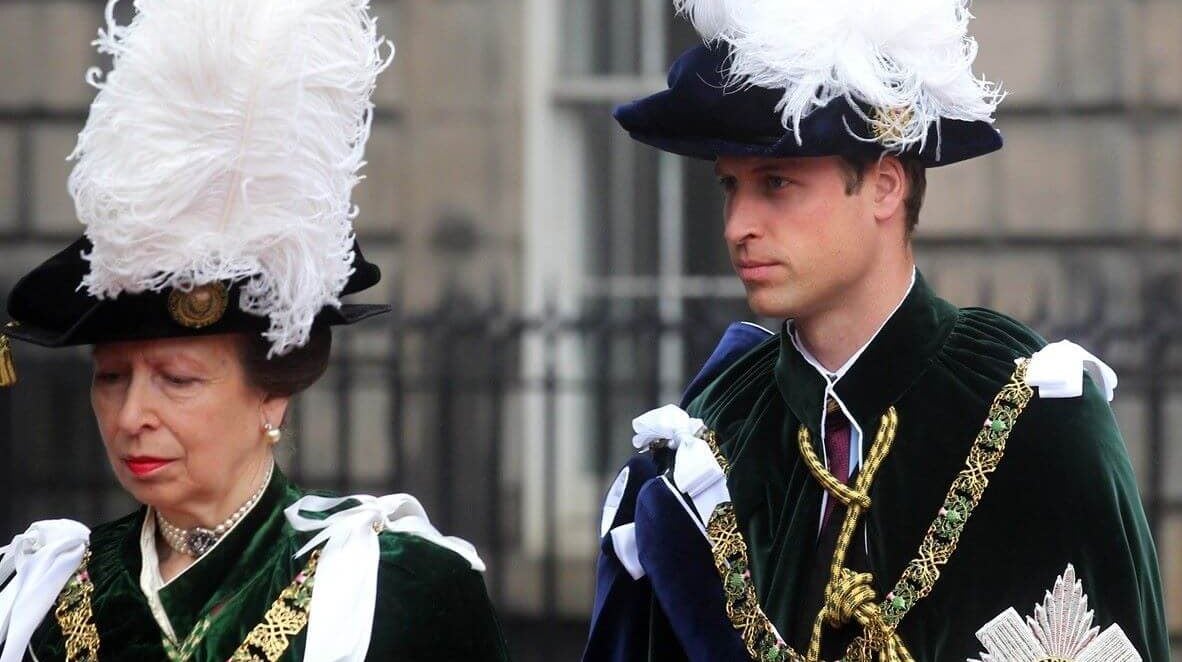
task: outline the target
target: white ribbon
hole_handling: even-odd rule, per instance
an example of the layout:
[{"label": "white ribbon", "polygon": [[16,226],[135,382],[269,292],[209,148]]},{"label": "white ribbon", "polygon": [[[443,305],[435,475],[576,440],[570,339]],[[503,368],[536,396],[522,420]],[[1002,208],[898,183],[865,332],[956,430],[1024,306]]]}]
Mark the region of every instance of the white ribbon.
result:
[{"label": "white ribbon", "polygon": [[[323,543],[310,606],[304,659],[308,662],[363,662],[368,650],[375,609],[380,552],[378,534],[385,530],[412,534],[455,552],[468,561],[475,570],[483,572],[485,567],[472,545],[459,538],[443,536],[430,522],[420,503],[407,493],[380,497],[365,495],[331,498],[310,495],[302,498],[284,511],[292,528],[302,532],[319,531],[295,556],[300,557]],[[333,509],[351,500],[359,504],[321,519],[306,517],[302,512],[322,512]]]},{"label": "white ribbon", "polygon": [[660,441],[667,441],[669,448],[676,449],[682,442],[693,440],[704,425],[701,419],[692,418],[680,407],[671,404],[650,411],[634,419],[633,424],[634,433],[633,444],[637,449],[643,450]]},{"label": "white ribbon", "polygon": [[667,440],[669,447],[676,450],[676,458],[673,476],[677,489],[689,495],[702,522],[706,524],[718,504],[730,500],[724,474],[708,444],[697,436],[704,428],[703,420],[692,417],[677,405],[668,405],[648,412],[633,420],[634,435],[633,446],[643,449],[660,440]]},{"label": "white ribbon", "polygon": [[1107,400],[1112,402],[1118,381],[1115,371],[1101,360],[1078,345],[1067,340],[1063,340],[1046,346],[1031,357],[1027,371],[1026,384],[1039,389],[1039,396],[1045,398],[1066,398],[1081,397],[1083,390],[1083,372],[1087,372],[1104,393]]},{"label": "white ribbon", "polygon": [[630,472],[630,468],[626,467],[620,471],[608,492],[605,501],[601,518],[601,537],[607,535],[611,528],[626,490]]},{"label": "white ribbon", "polygon": [[610,535],[615,553],[621,564],[634,580],[638,580],[645,576],[646,572],[640,563],[636,538],[636,524],[632,522],[610,530]]},{"label": "white ribbon", "polygon": [[40,521],[31,525],[25,533],[17,535],[10,544],[0,549],[0,586],[11,579],[0,595],[0,662],[18,662],[23,658],[31,636],[50,609],[70,578],[78,569],[85,552],[90,532],[86,526],[76,521],[62,519]]},{"label": "white ribbon", "polygon": [[708,444],[701,439],[693,438],[692,441],[682,443],[677,450],[674,472],[674,480],[678,488],[690,497],[703,523],[709,523],[710,518],[718,504],[730,501],[729,491],[727,487],[724,473]]}]

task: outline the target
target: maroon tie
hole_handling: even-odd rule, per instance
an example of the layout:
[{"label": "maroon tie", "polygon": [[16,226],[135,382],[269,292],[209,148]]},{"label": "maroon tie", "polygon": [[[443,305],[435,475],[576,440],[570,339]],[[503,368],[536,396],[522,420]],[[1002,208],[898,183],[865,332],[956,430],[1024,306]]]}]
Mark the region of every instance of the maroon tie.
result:
[{"label": "maroon tie", "polygon": [[[843,484],[848,483],[850,464],[850,452],[851,430],[848,420],[835,401],[830,399],[827,404],[827,413],[825,429],[825,443],[829,472]],[[829,495],[821,529],[826,527],[837,500],[833,495]]]}]

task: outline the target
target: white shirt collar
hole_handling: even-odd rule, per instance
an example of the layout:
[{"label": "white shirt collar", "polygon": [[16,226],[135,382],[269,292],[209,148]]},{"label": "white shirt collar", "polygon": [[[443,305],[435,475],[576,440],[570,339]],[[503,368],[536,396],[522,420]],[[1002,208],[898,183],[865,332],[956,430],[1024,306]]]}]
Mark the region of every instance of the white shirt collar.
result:
[{"label": "white shirt collar", "polygon": [[161,601],[159,593],[169,583],[164,581],[159,570],[159,560],[156,547],[156,520],[153,509],[149,507],[142,522],[140,540],[141,561],[140,588],[148,603],[152,614],[162,632],[173,642],[177,643],[177,637]]},{"label": "white shirt collar", "polygon": [[[162,604],[160,592],[202,561],[199,559],[166,582],[159,571],[159,558],[156,545],[156,536],[157,526],[155,509],[148,506],[141,526],[140,539],[141,562],[140,587],[148,603],[152,614],[163,633],[175,643],[179,643],[173,627]],[[211,552],[225,540],[246,520],[248,515],[263,501],[260,497],[211,548]],[[269,488],[269,483],[264,489]]]},{"label": "white shirt collar", "polygon": [[917,270],[913,268],[910,284],[902,297],[897,303],[891,312],[882,322],[874,333],[837,371],[828,371],[815,357],[800,339],[792,320],[788,320],[788,331],[793,344],[809,364],[813,366],[830,384],[834,384],[844,377],[869,346],[880,333],[887,323],[898,311],[906,299],[914,288],[917,278]]}]

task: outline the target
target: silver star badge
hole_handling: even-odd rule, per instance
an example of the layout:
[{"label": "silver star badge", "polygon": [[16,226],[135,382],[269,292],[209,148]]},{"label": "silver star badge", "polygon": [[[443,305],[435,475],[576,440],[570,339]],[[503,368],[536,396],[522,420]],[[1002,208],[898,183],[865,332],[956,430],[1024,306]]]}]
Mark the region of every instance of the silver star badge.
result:
[{"label": "silver star badge", "polygon": [[1056,580],[1053,590],[1047,592],[1042,604],[1035,606],[1034,616],[1023,620],[1014,608],[1009,608],[980,629],[975,635],[986,649],[977,662],[1142,662],[1142,658],[1121,628],[1114,624],[1101,632],[1099,627],[1092,627],[1094,612],[1088,609],[1088,599],[1076,577],[1074,567],[1069,564],[1063,574]]}]

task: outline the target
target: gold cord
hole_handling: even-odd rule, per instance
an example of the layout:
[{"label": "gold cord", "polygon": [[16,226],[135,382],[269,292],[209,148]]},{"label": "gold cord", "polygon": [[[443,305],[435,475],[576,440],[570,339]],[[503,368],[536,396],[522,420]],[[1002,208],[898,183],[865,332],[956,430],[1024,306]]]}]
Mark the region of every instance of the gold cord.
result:
[{"label": "gold cord", "polygon": [[884,623],[873,586],[873,576],[869,573],[856,573],[843,566],[849,546],[862,515],[871,506],[869,492],[874,476],[889,452],[896,435],[898,423],[897,411],[892,406],[882,418],[876,436],[864,464],[851,489],[834,477],[820,462],[812,445],[807,427],[802,425],[797,434],[801,454],[810,472],[834,498],[838,499],[847,507],[830,567],[830,578],[825,591],[825,602],[815,620],[807,656],[810,662],[819,660],[824,626],[839,627],[853,620],[862,626],[867,647],[876,651],[879,662],[912,662],[912,658],[899,636]]},{"label": "gold cord", "polygon": [[[797,434],[801,455],[813,476],[835,497],[847,506],[826,590],[826,600],[817,618],[807,658],[793,649],[781,637],[760,606],[751,576],[747,546],[740,533],[732,503],[722,502],[711,515],[707,529],[717,570],[723,585],[727,614],[752,658],[761,662],[819,662],[820,628],[824,622],[834,627],[856,620],[864,630],[846,649],[842,662],[914,662],[895,629],[914,604],[928,595],[940,575],[940,567],[954,554],[961,530],[989,484],[989,476],[1000,463],[1011,431],[1034,394],[1025,382],[1028,360],[1020,360],[1008,384],[999,392],[969,453],[964,470],[955,479],[920,548],[918,557],[909,564],[891,592],[877,605],[872,573],[856,573],[842,565],[860,515],[870,506],[870,483],[890,449],[897,430],[897,412],[892,408],[884,415],[864,466],[852,489],[839,482],[823,467],[812,446],[807,429],[801,428]],[[713,431],[702,434],[726,476],[731,468]]]}]

